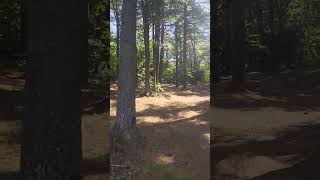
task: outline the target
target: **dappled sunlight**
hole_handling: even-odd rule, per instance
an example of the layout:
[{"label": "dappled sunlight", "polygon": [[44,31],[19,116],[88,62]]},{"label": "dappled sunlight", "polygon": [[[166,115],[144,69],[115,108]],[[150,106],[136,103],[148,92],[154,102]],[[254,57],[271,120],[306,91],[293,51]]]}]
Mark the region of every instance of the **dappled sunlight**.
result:
[{"label": "dappled sunlight", "polygon": [[207,133],[203,134],[203,137],[207,140],[208,140],[209,143],[210,141],[210,133]]},{"label": "dappled sunlight", "polygon": [[166,165],[171,164],[175,162],[174,156],[173,155],[169,156],[164,154],[157,154],[155,158],[156,163],[163,165]]},{"label": "dappled sunlight", "polygon": [[[206,120],[209,109],[209,86],[202,86],[202,91],[198,92],[197,86],[188,86],[192,90],[187,91],[183,91],[175,87],[169,87],[163,91],[161,95],[153,97],[148,97],[140,96],[136,98],[136,117],[138,128],[143,140],[144,144],[141,155],[143,159],[151,159],[153,163],[163,167],[164,169],[169,168],[183,170],[183,174],[195,175],[201,179],[208,179],[210,167],[210,154],[209,149],[210,134],[209,121]],[[116,115],[116,98],[111,95],[111,117],[114,119]],[[160,179],[168,179],[162,175]],[[163,173],[156,168],[161,173]]]},{"label": "dappled sunlight", "polygon": [[162,123],[166,121],[163,120],[159,118],[161,117],[155,116],[145,116],[142,118],[137,118],[137,124],[145,123],[149,124]]}]

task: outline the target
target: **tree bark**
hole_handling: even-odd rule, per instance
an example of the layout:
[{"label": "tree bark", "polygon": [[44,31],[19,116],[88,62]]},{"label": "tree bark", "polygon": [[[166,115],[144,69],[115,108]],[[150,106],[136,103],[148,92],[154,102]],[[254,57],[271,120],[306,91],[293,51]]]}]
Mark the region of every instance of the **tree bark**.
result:
[{"label": "tree bark", "polygon": [[121,1],[119,0],[115,0],[111,2],[112,8],[113,9],[116,22],[116,56],[117,60],[118,64],[117,62],[117,68],[116,66],[117,74],[119,71],[119,67],[120,51],[120,30],[121,20],[120,22],[121,14],[120,16],[121,11],[120,7],[121,5]]},{"label": "tree bark", "polygon": [[136,70],[137,66],[136,39],[136,0],[124,0],[122,7],[121,21],[120,48],[120,53],[119,76],[118,80],[119,84],[117,102],[117,112],[116,119],[112,125],[112,141],[113,145],[112,150],[113,152],[124,151],[130,151],[136,147],[137,141],[136,116],[135,104],[136,82],[136,78],[137,74]]},{"label": "tree bark", "polygon": [[150,16],[150,11],[149,13],[150,8],[147,0],[143,0],[145,1],[142,1],[143,15],[144,36],[145,55],[145,94],[148,94],[150,90],[150,57],[149,40],[149,32],[150,24],[149,20]]},{"label": "tree bark", "polygon": [[46,0],[37,2],[31,1],[27,1],[27,36],[28,55],[27,74],[25,88],[25,118],[23,122],[23,128],[21,152],[20,175],[20,180],[81,180],[81,161],[82,157],[81,144],[81,109],[80,104],[81,88],[87,80],[88,36],[87,37],[88,26],[87,1],[83,0],[57,1],[51,1]]},{"label": "tree bark", "polygon": [[175,80],[176,87],[179,87],[179,68],[180,70],[179,65],[179,46],[178,48],[179,44],[178,31],[179,26],[178,22],[175,22],[175,33],[174,31],[175,37],[175,55],[176,63],[175,61],[176,65]]},{"label": "tree bark", "polygon": [[164,52],[164,41],[165,27],[164,22],[161,26],[160,42],[161,46],[160,44],[160,55],[159,62],[160,60],[159,65],[159,83],[162,83],[163,66]]},{"label": "tree bark", "polygon": [[187,24],[188,26],[187,17],[187,4],[184,5],[183,18],[184,21],[183,26],[183,60],[182,65],[183,63],[182,72],[182,78],[183,88],[185,89],[187,85],[187,69],[186,65],[187,61]]},{"label": "tree bark", "polygon": [[154,90],[156,90],[156,84],[159,83],[159,62],[160,54],[159,50],[160,44],[160,29],[161,19],[159,7],[161,6],[161,0],[155,0],[154,2],[155,4],[153,5],[155,5],[153,9],[154,11],[154,19],[153,17],[154,25],[154,46],[153,52],[154,56],[154,77],[155,79]]}]

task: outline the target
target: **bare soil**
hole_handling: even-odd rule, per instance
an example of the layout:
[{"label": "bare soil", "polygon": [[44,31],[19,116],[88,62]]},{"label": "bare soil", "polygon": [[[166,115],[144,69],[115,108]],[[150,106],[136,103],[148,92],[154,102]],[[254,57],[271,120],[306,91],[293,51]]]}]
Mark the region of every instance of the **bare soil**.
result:
[{"label": "bare soil", "polygon": [[265,81],[261,80],[257,75],[253,75],[249,78],[247,91],[235,94],[227,93],[223,91],[224,85],[229,80],[224,80],[217,85],[217,92],[216,96],[213,100],[215,105],[210,114],[212,134],[211,150],[212,176],[213,180],[287,180],[320,179],[320,174],[317,167],[320,159],[318,151],[320,147],[320,108],[319,83],[320,77],[318,71],[313,70],[299,73],[283,75],[277,84],[269,80]]},{"label": "bare soil", "polygon": [[[141,96],[136,98],[136,115],[139,132],[141,136],[142,142],[137,154],[137,160],[133,166],[139,170],[131,176],[131,179],[140,180],[146,179],[151,180],[208,180],[210,177],[210,151],[209,147],[210,131],[210,126],[207,118],[209,107],[209,85],[189,85],[187,90],[182,90],[172,86],[166,85],[161,95],[154,97],[147,97]],[[113,85],[111,93],[111,118],[115,120],[116,112],[116,85]]]}]

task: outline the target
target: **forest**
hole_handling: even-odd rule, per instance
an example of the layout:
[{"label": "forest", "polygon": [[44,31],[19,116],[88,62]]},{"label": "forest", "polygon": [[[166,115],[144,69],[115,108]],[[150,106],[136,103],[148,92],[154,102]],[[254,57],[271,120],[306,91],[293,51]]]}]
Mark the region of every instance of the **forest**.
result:
[{"label": "forest", "polygon": [[[167,0],[169,1],[152,1],[148,2],[140,1],[138,2],[136,39],[137,43],[137,86],[143,86],[146,94],[158,92],[161,88],[161,84],[175,84],[177,87],[181,85],[186,87],[186,83],[209,82],[209,55],[210,50],[209,41],[209,2],[190,1],[186,6],[184,1]],[[111,80],[116,80],[118,74],[120,53],[121,1],[111,1],[111,31],[110,54],[110,72]],[[207,11],[202,10],[205,2]]]},{"label": "forest", "polygon": [[236,179],[264,180],[279,179],[290,180],[319,179],[320,175],[315,167],[319,158],[317,151],[319,143],[315,140],[319,138],[320,76],[319,65],[320,41],[319,10],[320,2],[316,0],[261,0],[251,1],[220,0],[212,2],[211,31],[211,65],[210,98],[211,111],[209,116],[211,129],[210,146],[211,178],[219,180]]},{"label": "forest", "polygon": [[[209,1],[191,0],[159,0],[123,1],[115,0],[110,2],[110,28],[111,32],[110,49],[110,80],[111,90],[110,94],[111,140],[111,177],[117,179],[199,179],[209,179],[209,122],[204,118],[209,108],[210,55],[210,6]],[[199,153],[201,158],[195,157]],[[194,146],[195,142],[198,146]]]},{"label": "forest", "polygon": [[245,82],[246,72],[260,72],[266,75],[270,75],[273,77],[278,76],[281,71],[299,68],[319,66],[319,2],[312,0],[267,0],[251,1],[247,0],[239,3],[226,1],[216,1],[212,5],[213,10],[212,33],[217,38],[212,38],[212,71],[211,75],[213,80],[218,80],[221,75],[229,74],[232,75],[233,90],[237,90],[241,89]]},{"label": "forest", "polygon": [[153,0],[94,0],[44,1],[0,0],[0,179],[45,180],[155,179],[182,180],[212,179],[223,180],[249,180],[281,179],[286,180],[319,179],[320,175],[317,166],[320,159],[318,152],[320,105],[320,0],[314,0]]}]

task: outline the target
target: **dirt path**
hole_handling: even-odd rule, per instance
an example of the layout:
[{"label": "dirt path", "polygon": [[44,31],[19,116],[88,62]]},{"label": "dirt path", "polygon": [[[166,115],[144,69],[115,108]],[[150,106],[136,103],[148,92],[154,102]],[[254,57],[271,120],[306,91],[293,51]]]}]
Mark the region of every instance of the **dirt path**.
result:
[{"label": "dirt path", "polygon": [[[164,180],[162,179],[174,180],[181,179],[204,180],[208,180],[210,172],[209,143],[209,138],[210,126],[206,118],[209,108],[209,85],[193,86],[186,91],[182,91],[174,87],[167,87],[163,93],[158,97],[140,97],[136,98],[137,121],[139,130],[143,138],[144,146],[140,153],[143,154],[138,165],[142,168],[142,172],[139,176],[132,179]],[[111,101],[111,115],[114,119],[116,108],[116,102],[114,98]]]},{"label": "dirt path", "polygon": [[256,92],[248,91],[240,94],[234,94],[218,93],[214,100],[216,105],[212,110],[210,115],[211,119],[213,143],[211,151],[213,155],[211,160],[212,164],[213,176],[215,180],[288,180],[315,179],[320,179],[320,174],[317,168],[320,157],[318,151],[320,144],[318,140],[320,136],[320,97],[318,93],[312,94],[305,92],[297,92],[291,96],[282,95],[280,96],[264,96]]}]

